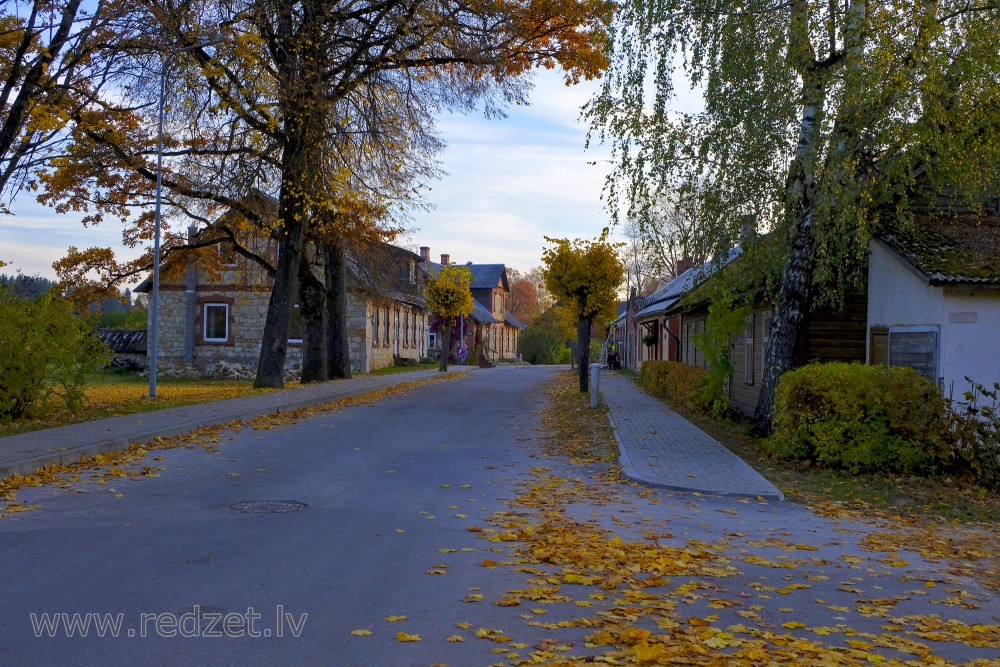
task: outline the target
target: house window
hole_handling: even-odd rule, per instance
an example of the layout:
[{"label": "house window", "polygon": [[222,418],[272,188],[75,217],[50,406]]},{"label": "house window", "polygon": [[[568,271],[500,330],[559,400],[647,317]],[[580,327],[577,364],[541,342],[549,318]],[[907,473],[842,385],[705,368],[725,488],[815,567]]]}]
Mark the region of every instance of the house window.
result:
[{"label": "house window", "polygon": [[888,362],[890,366],[903,366],[911,368],[936,383],[938,382],[938,348],[939,332],[937,326],[894,326],[889,328],[888,335]]},{"label": "house window", "polygon": [[394,354],[398,355],[400,346],[400,313],[399,308],[394,308],[394,327],[393,338]]},{"label": "house window", "polygon": [[372,313],[372,341],[374,346],[378,346],[380,339],[380,325],[381,319],[379,310],[377,308],[373,308]]},{"label": "house window", "polygon": [[390,341],[390,311],[389,307],[385,307],[384,318],[383,342],[385,346],[388,346]]},{"label": "house window", "polygon": [[409,317],[410,315],[409,310],[405,310],[404,313],[403,331],[404,339],[404,347],[409,347],[410,343],[410,328]]},{"label": "house window", "polygon": [[417,281],[416,265],[415,261],[409,261],[409,282],[411,285],[415,285]]},{"label": "house window", "polygon": [[206,342],[227,342],[229,339],[229,304],[221,303],[205,303],[203,307],[203,340]]},{"label": "house window", "polygon": [[744,357],[745,384],[750,385],[754,385],[754,321],[755,317],[752,312],[746,319],[746,327],[744,339],[745,352]]},{"label": "house window", "polygon": [[304,329],[301,312],[301,305],[297,303],[292,306],[291,318],[289,323],[288,342],[293,343],[303,343]]}]

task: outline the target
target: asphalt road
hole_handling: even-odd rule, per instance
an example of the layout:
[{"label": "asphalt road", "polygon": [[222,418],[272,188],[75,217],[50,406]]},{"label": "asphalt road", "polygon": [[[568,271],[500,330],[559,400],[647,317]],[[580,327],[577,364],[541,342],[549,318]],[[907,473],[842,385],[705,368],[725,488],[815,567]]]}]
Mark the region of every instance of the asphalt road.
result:
[{"label": "asphalt road", "polygon": [[[856,544],[876,529],[819,517],[796,505],[665,493],[610,480],[602,464],[576,465],[540,454],[539,417],[546,404],[541,388],[553,370],[510,367],[426,385],[403,395],[317,414],[298,423],[220,433],[217,445],[154,451],[133,467],[157,466],[157,477],[89,479],[19,491],[18,501],[43,507],[0,519],[0,665],[287,665],[382,666],[447,664],[453,667],[517,663],[498,648],[527,657],[543,640],[555,638],[579,653],[595,654],[581,639],[594,628],[550,629],[530,621],[579,618],[622,603],[594,596],[601,587],[573,586],[573,599],[496,606],[509,589],[525,589],[527,573],[518,570],[518,545],[485,539],[500,515],[527,519],[536,509],[521,496],[553,474],[552,491],[571,483],[584,490],[555,512],[562,517],[636,539],[655,528],[657,544],[691,545],[728,556],[725,577],[684,592],[680,617],[721,615],[720,623],[751,623],[741,609],[780,633],[785,622],[882,634],[886,616],[866,614],[858,599],[898,597],[891,614],[935,612],[965,623],[995,624],[1000,611],[996,595],[913,554],[899,553],[891,566],[883,553],[862,553]],[[1000,658],[1000,652],[956,642],[935,642],[935,650],[951,659]],[[501,631],[522,648],[474,635],[478,627]],[[930,604],[958,594],[948,587],[961,589],[966,606]],[[67,636],[73,613],[91,626]],[[930,582],[936,587],[926,599],[915,594]],[[421,641],[397,641],[400,631]],[[669,589],[677,597],[680,578]]]}]

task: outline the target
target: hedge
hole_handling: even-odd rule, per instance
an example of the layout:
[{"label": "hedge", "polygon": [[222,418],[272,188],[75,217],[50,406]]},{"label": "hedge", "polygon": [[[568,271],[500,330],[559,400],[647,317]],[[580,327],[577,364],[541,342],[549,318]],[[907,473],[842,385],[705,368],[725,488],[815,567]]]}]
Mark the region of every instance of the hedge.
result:
[{"label": "hedge", "polygon": [[700,385],[700,379],[704,374],[704,369],[680,362],[660,360],[650,360],[643,363],[640,372],[639,384],[650,393],[656,396],[670,399],[687,407],[695,407],[695,395]]},{"label": "hedge", "polygon": [[931,474],[943,470],[949,463],[951,451],[950,421],[944,400],[935,384],[909,368],[840,363],[816,363],[782,374],[776,389],[773,412],[773,433],[767,444],[773,452],[784,457],[811,461],[823,466],[846,470],[852,473],[889,472],[913,474]]}]

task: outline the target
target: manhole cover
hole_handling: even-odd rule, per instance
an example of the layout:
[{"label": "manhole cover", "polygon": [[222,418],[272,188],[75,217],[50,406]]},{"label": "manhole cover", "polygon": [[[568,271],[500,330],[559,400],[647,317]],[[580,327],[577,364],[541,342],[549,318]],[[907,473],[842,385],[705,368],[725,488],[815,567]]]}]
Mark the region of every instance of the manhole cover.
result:
[{"label": "manhole cover", "polygon": [[246,513],[284,513],[296,511],[306,508],[306,504],[301,502],[288,500],[257,500],[241,502],[231,505],[231,509]]}]

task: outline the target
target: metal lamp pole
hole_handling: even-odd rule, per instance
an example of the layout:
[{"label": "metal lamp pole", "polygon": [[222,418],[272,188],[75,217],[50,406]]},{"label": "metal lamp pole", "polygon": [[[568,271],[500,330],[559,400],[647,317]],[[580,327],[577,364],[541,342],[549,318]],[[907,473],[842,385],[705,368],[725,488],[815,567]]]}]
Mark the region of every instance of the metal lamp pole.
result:
[{"label": "metal lamp pole", "polygon": [[163,130],[166,77],[167,67],[171,59],[183,52],[211,45],[221,40],[217,39],[206,39],[196,44],[172,50],[164,58],[161,64],[158,110],[157,167],[155,198],[153,277],[152,279],[151,310],[149,376],[149,397],[155,398],[157,389],[158,333],[158,318],[161,218],[162,161],[163,145]]}]

